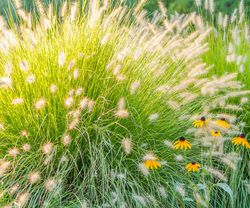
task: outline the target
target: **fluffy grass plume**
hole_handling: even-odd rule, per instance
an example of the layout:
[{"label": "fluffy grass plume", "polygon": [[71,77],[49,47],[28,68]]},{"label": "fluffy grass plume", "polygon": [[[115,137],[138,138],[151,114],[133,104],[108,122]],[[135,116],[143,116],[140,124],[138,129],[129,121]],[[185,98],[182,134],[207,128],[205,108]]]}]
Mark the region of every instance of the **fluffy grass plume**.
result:
[{"label": "fluffy grass plume", "polygon": [[[153,19],[147,19],[147,14],[143,9],[144,1],[140,2],[132,8],[127,8],[123,2],[113,3],[106,1],[93,0],[84,2],[64,3],[61,7],[45,6],[38,0],[36,1],[36,15],[25,12],[20,1],[16,0],[14,4],[17,16],[17,23],[11,15],[7,24],[1,17],[0,28],[0,74],[0,153],[1,207],[164,207],[211,207],[245,207],[247,191],[236,197],[229,183],[234,179],[239,162],[246,159],[240,155],[249,150],[250,146],[241,124],[241,119],[234,111],[244,107],[242,100],[250,91],[242,88],[242,84],[236,79],[237,73],[228,73],[217,76],[209,76],[214,66],[202,61],[209,49],[209,45],[206,41],[212,29],[195,13],[168,17],[165,7],[160,2],[160,12],[155,13]],[[240,182],[247,181],[246,174],[241,173]],[[214,13],[211,4],[209,13]]]}]

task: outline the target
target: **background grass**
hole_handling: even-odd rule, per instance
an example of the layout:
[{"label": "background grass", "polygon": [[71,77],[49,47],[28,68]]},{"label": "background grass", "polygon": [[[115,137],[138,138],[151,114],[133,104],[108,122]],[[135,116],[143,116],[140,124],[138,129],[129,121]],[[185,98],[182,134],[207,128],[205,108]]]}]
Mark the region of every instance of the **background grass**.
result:
[{"label": "background grass", "polygon": [[[168,9],[169,13],[179,12],[180,13],[187,13],[191,11],[196,11],[196,7],[194,3],[194,0],[161,0]],[[222,11],[227,14],[231,14],[236,7],[238,7],[240,1],[238,0],[215,0],[215,12]],[[149,13],[153,13],[154,11],[158,9],[158,1],[156,0],[148,0],[148,1],[145,7],[149,12]],[[35,9],[34,8],[34,1],[32,0],[22,0],[25,8],[29,10]],[[2,0],[0,3],[0,10],[2,14],[6,12],[5,11],[7,7],[8,2],[12,2],[14,0]],[[56,4],[60,5],[64,0],[43,0],[43,2],[47,4],[51,2],[55,2],[53,3]],[[250,14],[250,8],[249,10],[250,4],[250,0],[244,0],[245,3],[247,14]],[[128,5],[132,5],[136,3],[138,1],[132,0],[126,0],[126,1]]]}]

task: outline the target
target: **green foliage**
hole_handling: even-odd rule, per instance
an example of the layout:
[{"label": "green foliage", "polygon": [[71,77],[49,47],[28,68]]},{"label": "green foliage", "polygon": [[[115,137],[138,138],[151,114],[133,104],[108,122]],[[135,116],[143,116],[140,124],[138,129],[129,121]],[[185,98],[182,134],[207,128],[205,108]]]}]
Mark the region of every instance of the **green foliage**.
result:
[{"label": "green foliage", "polygon": [[[164,0],[162,1],[167,8],[169,13],[171,14],[175,12],[184,13],[188,13],[191,11],[196,11],[197,9],[195,4],[195,0]],[[214,3],[215,7],[215,11],[216,13],[220,11],[227,14],[232,14],[233,10],[238,7],[240,1],[232,0],[215,0]],[[149,0],[146,5],[145,8],[151,13],[155,11],[159,8],[157,0]],[[250,7],[250,0],[244,0],[244,4],[248,15],[249,17]],[[203,1],[203,6],[204,4],[204,0]]]},{"label": "green foliage", "polygon": [[[196,11],[196,7],[194,1],[196,0],[162,0],[162,1],[167,8],[169,13],[171,14],[175,12],[184,13],[188,13],[191,11]],[[236,7],[238,7],[239,1],[231,0],[215,0],[215,10],[216,12],[221,11],[224,13],[231,14]],[[150,15],[151,14],[155,11],[159,9],[158,2],[157,0],[148,0],[145,6],[145,10],[146,8]],[[2,14],[6,14],[7,7],[8,3],[13,4],[12,1],[14,0],[2,0],[0,3],[0,11]],[[27,0],[23,0],[23,4],[25,9],[29,10],[34,10],[34,1]],[[52,2],[56,5],[60,5],[64,1],[62,0],[43,0],[44,4],[48,4]],[[244,0],[244,4],[246,8],[247,13],[249,14],[250,10],[250,0]],[[134,5],[134,4],[139,1],[133,0],[126,0],[127,4],[131,6]]]}]

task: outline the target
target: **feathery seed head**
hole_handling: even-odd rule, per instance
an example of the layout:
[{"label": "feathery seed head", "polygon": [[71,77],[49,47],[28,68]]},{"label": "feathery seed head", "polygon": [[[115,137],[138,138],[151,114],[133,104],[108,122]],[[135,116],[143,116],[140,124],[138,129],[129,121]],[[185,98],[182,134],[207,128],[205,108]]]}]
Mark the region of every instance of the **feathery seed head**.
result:
[{"label": "feathery seed head", "polygon": [[155,114],[151,114],[149,117],[150,122],[151,121],[155,121],[159,118],[159,114],[157,113],[153,113]]},{"label": "feathery seed head", "polygon": [[65,101],[65,106],[66,108],[70,108],[74,103],[74,99],[72,97],[68,97]]},{"label": "feathery seed head", "polygon": [[0,88],[6,89],[10,87],[11,87],[12,83],[12,80],[8,77],[0,77]]},{"label": "feathery seed head", "polygon": [[95,101],[93,100],[89,100],[88,103],[87,108],[88,106],[88,112],[92,112],[95,104]]},{"label": "feathery seed head", "polygon": [[29,66],[27,61],[24,60],[20,62],[20,66],[19,64],[21,70],[25,72],[28,72],[29,70]]},{"label": "feathery seed head", "polygon": [[50,155],[52,153],[53,149],[53,144],[50,142],[48,142],[44,144],[43,145],[41,149],[43,153],[43,154],[48,155]]},{"label": "feathery seed head", "polygon": [[220,180],[227,182],[228,179],[226,177],[222,172],[217,169],[209,167],[206,167],[206,170],[210,173],[215,177],[219,179]]},{"label": "feathery seed head", "polygon": [[0,124],[0,131],[3,130],[4,130],[4,126],[1,122]]},{"label": "feathery seed head", "polygon": [[83,94],[84,90],[84,89],[80,87],[76,89],[75,94],[77,96],[79,96]]},{"label": "feathery seed head", "polygon": [[24,131],[21,131],[21,136],[26,137],[28,137],[29,134],[28,133],[26,130],[22,130]]},{"label": "feathery seed head", "polygon": [[59,54],[58,61],[59,66],[61,67],[65,64],[66,60],[66,57],[64,52],[60,52]]},{"label": "feathery seed head", "polygon": [[73,77],[75,80],[78,79],[79,75],[79,70],[77,69],[75,69],[73,73]]},{"label": "feathery seed head", "polygon": [[0,160],[0,177],[2,177],[5,173],[9,171],[11,166],[11,162],[4,160]]},{"label": "feathery seed head", "polygon": [[12,157],[15,157],[20,154],[20,152],[18,148],[14,147],[15,148],[10,148],[8,151],[8,155]]},{"label": "feathery seed head", "polygon": [[139,171],[144,175],[147,176],[149,175],[149,170],[145,167],[144,163],[140,163],[138,166]]},{"label": "feathery seed head", "polygon": [[10,62],[8,62],[7,64],[6,62],[5,68],[5,72],[8,77],[11,75],[12,71],[12,66]]},{"label": "feathery seed head", "polygon": [[130,89],[130,93],[131,95],[135,94],[136,90],[140,87],[140,82],[138,81],[134,81],[136,82],[131,83]]},{"label": "feathery seed head", "polygon": [[17,192],[20,187],[20,185],[18,184],[16,184],[12,186],[8,189],[8,194],[9,192],[12,196],[13,195]]},{"label": "feathery seed head", "polygon": [[24,143],[22,147],[25,152],[27,152],[31,150],[31,148],[30,144],[26,143],[25,144]]},{"label": "feathery seed head", "polygon": [[41,108],[45,107],[46,103],[46,100],[43,98],[39,99],[35,104],[35,108],[38,110],[43,109]]},{"label": "feathery seed head", "polygon": [[116,111],[115,115],[117,116],[115,117],[122,118],[125,119],[123,118],[128,118],[129,116],[129,112],[127,110],[123,109]]},{"label": "feathery seed head", "polygon": [[164,143],[165,145],[172,149],[173,149],[173,143],[171,141],[167,140],[165,140]]},{"label": "feathery seed head", "polygon": [[197,7],[200,7],[202,5],[202,1],[200,0],[195,0],[195,3]]},{"label": "feathery seed head", "polygon": [[35,82],[35,76],[33,75],[31,75],[26,78],[28,79],[26,79],[29,84],[31,84]]},{"label": "feathery seed head", "polygon": [[133,146],[132,142],[130,138],[124,138],[122,141],[122,145],[123,149],[126,154],[130,154]]},{"label": "feathery seed head", "polygon": [[56,188],[57,184],[56,180],[52,178],[50,178],[46,180],[45,183],[45,189],[49,192],[51,192]]},{"label": "feathery seed head", "polygon": [[32,172],[31,172],[28,177],[28,178],[30,184],[35,184],[39,182],[41,178],[40,172],[36,171]]},{"label": "feathery seed head", "polygon": [[55,93],[57,91],[58,87],[54,84],[53,83],[50,87],[50,91],[53,93]]},{"label": "feathery seed head", "polygon": [[175,186],[175,190],[183,197],[185,197],[186,193],[186,192],[184,188],[183,184],[176,184]]},{"label": "feathery seed head", "polygon": [[183,161],[183,159],[184,159],[182,155],[176,155],[175,158],[176,161]]},{"label": "feathery seed head", "polygon": [[157,157],[153,154],[155,153],[150,152],[146,154],[143,158],[144,161],[149,160],[157,160]]},{"label": "feathery seed head", "polygon": [[62,142],[64,146],[67,146],[71,143],[72,139],[70,135],[67,134],[62,137]]},{"label": "feathery seed head", "polygon": [[13,100],[12,103],[14,105],[22,104],[24,102],[22,98],[17,98]]},{"label": "feathery seed head", "polygon": [[74,67],[75,63],[75,60],[71,60],[68,65],[68,70],[69,70]]},{"label": "feathery seed head", "polygon": [[30,197],[30,194],[27,192],[22,193],[18,194],[18,195],[15,201],[15,205],[18,207],[24,207],[28,201]]}]

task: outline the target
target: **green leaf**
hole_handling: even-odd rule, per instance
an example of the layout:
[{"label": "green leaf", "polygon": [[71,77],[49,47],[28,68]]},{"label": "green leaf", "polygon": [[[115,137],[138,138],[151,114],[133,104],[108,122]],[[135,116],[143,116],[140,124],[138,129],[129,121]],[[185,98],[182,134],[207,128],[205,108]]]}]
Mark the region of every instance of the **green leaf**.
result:
[{"label": "green leaf", "polygon": [[219,187],[229,194],[230,198],[231,198],[231,202],[233,202],[233,192],[229,185],[225,183],[216,183],[218,184],[214,184]]},{"label": "green leaf", "polygon": [[193,202],[194,200],[188,197],[184,197],[183,200],[187,202]]},{"label": "green leaf", "polygon": [[206,185],[204,184],[199,183],[198,182],[197,187],[199,190],[204,190],[206,187]]}]

